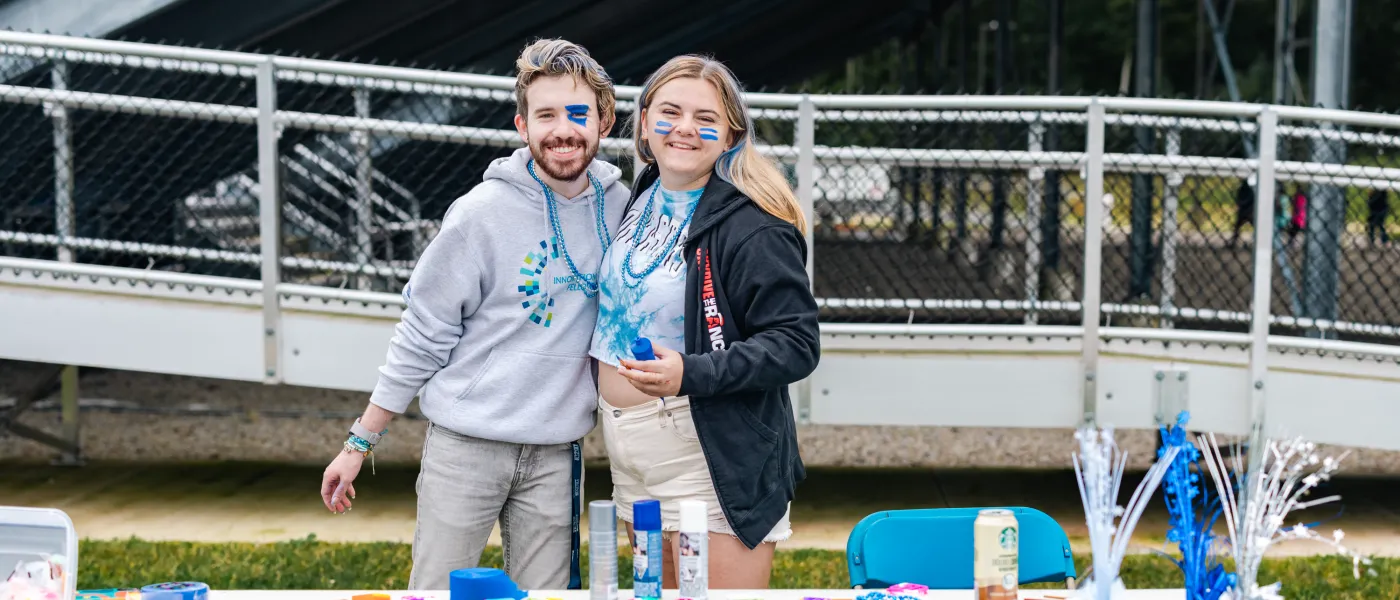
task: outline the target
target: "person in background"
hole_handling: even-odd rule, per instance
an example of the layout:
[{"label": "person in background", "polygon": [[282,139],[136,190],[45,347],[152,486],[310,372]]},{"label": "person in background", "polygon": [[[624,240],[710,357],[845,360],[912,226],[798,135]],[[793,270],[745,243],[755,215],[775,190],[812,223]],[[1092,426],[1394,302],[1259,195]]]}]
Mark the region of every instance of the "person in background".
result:
[{"label": "person in background", "polygon": [[1290,209],[1287,191],[1283,182],[1276,182],[1276,194],[1274,203],[1275,219],[1275,238],[1282,232],[1286,230],[1291,219]]},{"label": "person in background", "polygon": [[1382,188],[1376,188],[1368,198],[1368,217],[1367,222],[1368,240],[1374,246],[1378,236],[1381,243],[1388,246],[1390,241],[1386,228],[1386,224],[1390,211],[1389,190]]},{"label": "person in background", "polygon": [[416,394],[429,424],[422,454],[410,589],[448,590],[450,571],[475,567],[499,519],[506,571],[524,589],[580,588],[578,522],[580,508],[581,458],[579,440],[595,426],[597,389],[587,352],[598,312],[596,271],[629,196],[618,168],[594,158],[614,122],[615,92],[610,78],[582,47],[563,40],[540,40],[527,46],[517,60],[515,127],[526,146],[490,163],[481,182],[447,209],[442,228],[420,257],[402,294],[406,304],[366,411],[351,427],[349,439],[323,475],[321,494],[326,507],[339,514],[351,509],[357,474],[393,416],[404,412]]},{"label": "person in background", "polygon": [[1292,245],[1298,234],[1306,231],[1307,221],[1307,211],[1308,199],[1301,186],[1296,186],[1290,214],[1290,219],[1288,227],[1289,245]]},{"label": "person in background", "polygon": [[1255,212],[1255,205],[1256,193],[1254,188],[1256,177],[1251,175],[1248,180],[1241,183],[1237,190],[1236,196],[1237,212],[1233,227],[1232,248],[1238,247],[1242,226],[1247,223],[1253,226],[1256,217]]},{"label": "person in background", "polygon": [[[812,374],[820,358],[818,312],[806,270],[805,217],[784,175],[755,148],[754,125],[735,77],[723,64],[704,56],[677,56],[666,63],[642,85],[633,137],[637,154],[646,166],[634,186],[632,200],[600,272],[600,313],[590,354],[599,361],[600,419],[610,461],[618,515],[632,527],[634,501],[650,498],[661,502],[663,534],[670,538],[663,551],[663,587],[675,589],[679,500],[703,500],[708,506],[710,588],[721,589],[768,588],[776,544],[791,536],[789,505],[805,472],[799,452],[788,386]],[[652,340],[656,360],[634,361],[631,346],[639,337]]]}]

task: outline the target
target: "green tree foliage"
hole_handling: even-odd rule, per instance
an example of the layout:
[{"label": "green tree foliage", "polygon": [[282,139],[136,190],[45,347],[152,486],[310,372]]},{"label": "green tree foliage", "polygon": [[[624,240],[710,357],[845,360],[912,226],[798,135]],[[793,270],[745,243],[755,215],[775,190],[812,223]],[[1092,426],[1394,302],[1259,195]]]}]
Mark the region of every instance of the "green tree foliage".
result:
[{"label": "green tree foliage", "polygon": [[[997,18],[998,0],[976,0],[971,3],[967,40],[966,89],[960,87],[958,59],[962,20],[958,2],[934,3],[948,7],[945,12],[933,12],[928,23],[912,23],[905,37],[882,44],[795,87],[818,93],[995,93],[996,39],[992,30],[979,35],[980,28]],[[1131,60],[1136,31],[1136,0],[1065,0],[1060,92],[1073,95],[1135,95],[1131,83]],[[1215,57],[1214,40],[1200,9],[1200,0],[1158,0],[1158,96],[1230,100],[1221,68],[1210,69]],[[1355,2],[1350,105],[1370,110],[1393,111],[1400,107],[1400,45],[1400,2]],[[1273,93],[1276,0],[1235,0],[1225,39],[1243,102],[1272,102]],[[1049,23],[1048,0],[1015,0],[1010,68],[1004,93],[1039,94],[1047,92]],[[1294,55],[1303,96],[1295,103],[1306,104],[1311,97],[1311,47],[1302,47]],[[1314,0],[1295,0],[1301,7],[1294,35],[1301,39],[1312,37]],[[913,38],[921,36],[922,66],[916,59]],[[1221,20],[1226,18],[1225,0],[1216,0]],[[1205,80],[1198,90],[1197,72],[1198,56]],[[985,40],[985,52],[979,54],[979,41]],[[981,88],[977,87],[979,69],[983,76]]]}]

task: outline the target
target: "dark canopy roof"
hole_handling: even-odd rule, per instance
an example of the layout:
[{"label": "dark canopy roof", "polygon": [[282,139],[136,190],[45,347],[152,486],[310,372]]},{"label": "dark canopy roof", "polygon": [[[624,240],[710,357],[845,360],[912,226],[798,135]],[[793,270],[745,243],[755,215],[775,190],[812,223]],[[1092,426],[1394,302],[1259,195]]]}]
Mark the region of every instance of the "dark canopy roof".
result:
[{"label": "dark canopy roof", "polygon": [[507,74],[520,47],[537,37],[562,37],[585,45],[619,83],[637,83],[672,55],[695,52],[709,53],[726,62],[750,89],[789,84],[838,64],[893,36],[905,33],[941,11],[950,0],[823,0],[797,1],[755,0],[531,0],[506,1],[444,0],[181,0],[120,29],[107,37],[332,57]]}]

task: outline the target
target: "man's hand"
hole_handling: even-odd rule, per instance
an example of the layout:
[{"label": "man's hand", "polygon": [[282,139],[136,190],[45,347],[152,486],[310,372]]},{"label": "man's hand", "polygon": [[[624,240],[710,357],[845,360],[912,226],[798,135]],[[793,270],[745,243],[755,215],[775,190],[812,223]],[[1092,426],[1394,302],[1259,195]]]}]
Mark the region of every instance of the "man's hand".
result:
[{"label": "man's hand", "polygon": [[653,348],[657,359],[650,361],[639,361],[623,359],[619,368],[619,373],[630,381],[635,388],[653,397],[671,397],[679,395],[684,368],[681,354],[659,345]]},{"label": "man's hand", "polygon": [[[351,501],[355,496],[353,483],[362,468],[365,455],[344,447],[325,470],[321,487],[323,502],[328,509],[337,514],[342,514],[351,509]],[[362,425],[373,432],[385,431],[393,417],[394,413],[370,402],[359,420]]]},{"label": "man's hand", "polygon": [[343,449],[325,470],[321,487],[321,493],[325,506],[334,513],[341,514],[351,509],[351,501],[355,495],[353,483],[361,469],[365,456],[359,453]]}]

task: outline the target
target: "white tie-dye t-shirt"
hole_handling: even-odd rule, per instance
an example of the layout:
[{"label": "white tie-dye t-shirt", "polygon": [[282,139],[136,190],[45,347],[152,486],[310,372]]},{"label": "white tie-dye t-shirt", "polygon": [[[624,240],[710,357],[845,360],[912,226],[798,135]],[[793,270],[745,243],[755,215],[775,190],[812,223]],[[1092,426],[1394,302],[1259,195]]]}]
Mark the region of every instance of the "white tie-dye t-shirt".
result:
[{"label": "white tie-dye t-shirt", "polygon": [[[684,352],[684,319],[686,276],[684,249],[689,226],[687,222],[704,189],[677,192],[661,188],[659,181],[639,196],[639,200],[624,217],[621,227],[599,267],[599,317],[596,324],[589,355],[611,366],[618,366],[621,358],[632,358],[631,345],[639,337],[649,338],[654,346],[661,346],[679,352]],[[638,224],[649,203],[652,207],[647,222],[643,223],[640,243],[634,244]],[[653,271],[646,273],[664,251],[665,256]],[[646,274],[641,280],[632,276]],[[630,249],[631,257],[625,266]]]}]

